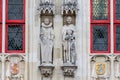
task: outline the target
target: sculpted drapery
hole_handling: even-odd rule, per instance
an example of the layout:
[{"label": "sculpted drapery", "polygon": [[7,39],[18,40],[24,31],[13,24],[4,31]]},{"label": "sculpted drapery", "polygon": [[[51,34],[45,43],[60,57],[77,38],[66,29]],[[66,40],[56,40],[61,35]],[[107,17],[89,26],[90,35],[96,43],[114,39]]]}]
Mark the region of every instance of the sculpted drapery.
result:
[{"label": "sculpted drapery", "polygon": [[45,18],[43,23],[42,24],[40,34],[40,38],[41,42],[40,40],[41,46],[41,52],[42,64],[45,63],[50,63],[51,65],[52,61],[52,53],[54,38],[54,34],[52,24],[49,19],[50,18]]},{"label": "sculpted drapery", "polygon": [[72,23],[72,18],[71,17],[67,17],[66,22],[67,23],[63,26],[62,31],[62,36],[63,44],[63,48],[64,62],[66,63],[70,63],[75,64],[75,55],[76,57],[75,53],[76,55],[75,48],[75,27]]}]

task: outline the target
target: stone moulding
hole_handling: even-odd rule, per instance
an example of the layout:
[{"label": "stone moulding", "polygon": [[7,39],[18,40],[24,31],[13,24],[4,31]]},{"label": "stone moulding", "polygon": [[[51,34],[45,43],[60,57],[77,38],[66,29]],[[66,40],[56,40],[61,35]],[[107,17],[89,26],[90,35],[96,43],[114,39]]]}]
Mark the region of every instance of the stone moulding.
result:
[{"label": "stone moulding", "polygon": [[47,10],[48,12],[49,13],[53,13],[54,15],[55,11],[55,6],[53,2],[52,3],[48,2],[44,2],[46,3],[40,3],[39,8],[38,9],[40,14],[45,14],[46,12]]},{"label": "stone moulding", "polygon": [[53,73],[54,67],[55,69],[54,65],[40,65],[39,68],[41,72],[41,75],[45,77],[51,77]]},{"label": "stone moulding", "polygon": [[74,73],[77,68],[78,67],[74,65],[72,66],[61,66],[61,68],[63,71],[64,76],[69,77],[74,77]]},{"label": "stone moulding", "polygon": [[115,73],[115,78],[116,78],[120,79],[120,70],[119,72],[120,66],[120,56],[116,56],[114,60],[114,64],[115,66],[114,67],[116,68]]},{"label": "stone moulding", "polygon": [[91,59],[90,64],[91,62],[91,69],[90,67],[91,71],[91,75],[89,76],[91,76],[91,80],[103,79],[108,80],[109,80],[111,76],[111,69],[110,64],[111,66],[111,60],[109,56],[103,55],[94,55],[96,56],[92,56]]},{"label": "stone moulding", "polygon": [[62,14],[64,14],[64,11],[67,15],[69,11],[73,14],[75,12],[76,15],[78,11],[77,0],[75,1],[67,2],[63,2],[62,10]]}]

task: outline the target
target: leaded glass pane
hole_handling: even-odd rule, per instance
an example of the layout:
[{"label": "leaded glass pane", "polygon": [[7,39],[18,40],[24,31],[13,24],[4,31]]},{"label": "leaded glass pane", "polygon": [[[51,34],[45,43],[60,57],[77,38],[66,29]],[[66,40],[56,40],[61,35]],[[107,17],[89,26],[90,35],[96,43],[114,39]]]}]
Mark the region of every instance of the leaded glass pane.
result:
[{"label": "leaded glass pane", "polygon": [[108,0],[93,0],[92,5],[93,5],[92,7],[92,11],[93,17],[92,15],[94,21],[95,20],[108,20]]},{"label": "leaded glass pane", "polygon": [[120,20],[120,0],[116,0],[116,19],[119,20]]},{"label": "leaded glass pane", "polygon": [[97,26],[97,25],[93,27],[93,50],[98,51],[107,51],[108,49],[108,27],[103,25],[101,26]]},{"label": "leaded glass pane", "polygon": [[8,50],[23,50],[23,29],[22,25],[8,25]]},{"label": "leaded glass pane", "polygon": [[119,51],[120,51],[120,25],[117,25],[116,30],[116,50]]},{"label": "leaded glass pane", "polygon": [[11,20],[22,20],[23,18],[23,12],[24,14],[23,10],[24,6],[23,5],[23,0],[8,0],[8,19]]}]

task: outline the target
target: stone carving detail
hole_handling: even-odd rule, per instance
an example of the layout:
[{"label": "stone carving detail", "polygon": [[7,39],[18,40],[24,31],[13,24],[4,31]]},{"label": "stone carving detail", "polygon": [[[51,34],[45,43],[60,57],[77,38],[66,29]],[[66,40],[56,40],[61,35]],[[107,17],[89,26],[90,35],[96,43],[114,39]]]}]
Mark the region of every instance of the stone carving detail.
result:
[{"label": "stone carving detail", "polygon": [[120,56],[116,56],[114,62],[114,66],[115,78],[120,79]]},{"label": "stone carving detail", "polygon": [[6,69],[5,68],[6,72],[6,80],[24,80],[24,76],[25,66],[25,61],[23,57],[18,55],[10,55],[6,57],[5,65]]},{"label": "stone carving detail", "polygon": [[41,73],[42,76],[45,77],[51,77],[53,73],[54,68],[53,61],[53,51],[54,47],[53,49],[54,43],[54,39],[55,37],[54,32],[53,19],[54,13],[55,9],[54,11],[55,6],[54,5],[54,1],[52,0],[41,0],[40,3],[40,7],[39,9],[41,17],[41,21],[40,32],[40,61],[41,59],[40,64],[40,66],[39,66]]},{"label": "stone carving detail", "polygon": [[77,0],[64,0],[63,2],[62,11],[64,24],[63,22],[63,26],[64,25],[62,29],[62,40],[63,56],[63,66],[61,67],[63,71],[64,75],[64,76],[69,77],[74,77],[74,73],[77,68],[76,63],[76,46],[75,44],[76,40],[75,42],[76,31],[75,22],[76,24],[75,20],[76,22],[76,14],[78,9],[77,8]]},{"label": "stone carving detail", "polygon": [[53,65],[49,66],[51,65],[47,66],[39,66],[39,67],[41,71],[41,75],[45,77],[51,77],[53,73],[54,66]]},{"label": "stone carving detail", "polygon": [[53,58],[52,60],[53,56],[53,51],[54,39],[55,35],[54,37],[53,23],[49,20],[51,19],[45,16],[46,17],[41,19],[43,19],[42,25],[41,23],[40,36],[40,41],[41,47],[40,45],[41,49],[41,65],[39,67],[41,71],[41,75],[43,75],[45,77],[51,77],[53,72],[54,67],[53,62]]},{"label": "stone carving detail", "polygon": [[64,63],[65,63],[69,64],[67,63],[72,64],[74,65],[76,60],[76,56],[75,43],[75,27],[72,23],[72,18],[69,16],[68,18],[67,16],[66,23],[63,27],[62,29],[62,33],[63,47],[63,57]]},{"label": "stone carving detail", "polygon": [[63,66],[60,68],[62,68],[64,75],[65,76],[70,77],[74,77],[74,73],[77,68],[77,66]]},{"label": "stone carving detail", "polygon": [[99,80],[97,79],[102,80],[109,80],[110,76],[111,69],[110,64],[110,58],[106,56],[93,56],[91,59],[91,64],[90,62],[91,66],[91,70],[90,68],[91,72],[91,77],[92,79],[90,80]]},{"label": "stone carving detail", "polygon": [[50,22],[49,18],[45,17],[47,18],[44,18],[44,22],[42,24],[40,34],[40,38],[41,42],[40,40],[41,46],[41,54],[42,64],[47,64],[45,63],[50,64],[52,64],[52,53],[54,41],[54,34],[52,24],[52,22]]},{"label": "stone carving detail", "polygon": [[72,14],[75,13],[76,15],[78,10],[77,5],[77,0],[64,0],[63,3],[62,10],[62,14],[65,14],[63,13],[68,14],[69,10]]},{"label": "stone carving detail", "polygon": [[106,64],[103,62],[97,62],[95,66],[96,74],[99,75],[104,75],[106,71]]},{"label": "stone carving detail", "polygon": [[41,14],[45,14],[47,10],[48,12],[49,13],[53,13],[54,15],[55,11],[55,8],[53,0],[41,0],[40,3],[39,9],[38,9],[40,13]]}]

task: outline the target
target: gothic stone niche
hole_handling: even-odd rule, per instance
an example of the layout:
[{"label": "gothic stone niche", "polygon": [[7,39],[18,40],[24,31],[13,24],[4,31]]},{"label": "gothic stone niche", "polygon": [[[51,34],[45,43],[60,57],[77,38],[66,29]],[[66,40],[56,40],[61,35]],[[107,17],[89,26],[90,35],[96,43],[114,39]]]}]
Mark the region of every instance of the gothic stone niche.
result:
[{"label": "gothic stone niche", "polygon": [[46,10],[49,14],[53,13],[54,15],[55,11],[55,7],[54,2],[53,0],[40,0],[40,2],[39,9],[38,9],[41,15],[42,14],[46,14]]},{"label": "gothic stone niche", "polygon": [[110,80],[111,66],[110,58],[107,56],[93,56],[91,59],[90,65],[90,69],[91,71],[90,72],[91,76],[91,80]]},{"label": "gothic stone niche", "polygon": [[64,76],[71,77],[69,76],[74,77],[74,72],[77,68],[76,63],[76,54],[75,39],[75,35],[76,31],[75,22],[76,18],[75,15],[70,13],[71,14],[64,14],[63,17],[63,21],[62,36],[62,46],[63,60],[63,66],[61,67],[63,71],[64,75]]},{"label": "gothic stone niche", "polygon": [[17,55],[8,55],[5,60],[5,79],[8,80],[26,80],[24,79],[25,69],[25,61],[23,56]]},{"label": "gothic stone niche", "polygon": [[2,61],[0,56],[0,80],[2,80]]},{"label": "gothic stone niche", "polygon": [[120,56],[116,56],[114,60],[114,70],[115,74],[114,77],[115,75],[115,80],[119,80],[120,78]]},{"label": "gothic stone niche", "polygon": [[65,0],[63,1],[62,12],[63,16],[65,14],[69,14],[69,13],[73,14],[77,14],[78,9],[77,6],[77,0]]},{"label": "gothic stone niche", "polygon": [[40,34],[40,66],[39,67],[41,71],[42,76],[47,77],[51,77],[53,72],[54,67],[53,62],[53,52],[54,46],[53,48],[54,44],[54,40],[55,36],[54,33],[53,18],[53,13],[51,13],[45,12],[47,13],[42,14],[44,13],[41,14],[41,19]]}]

